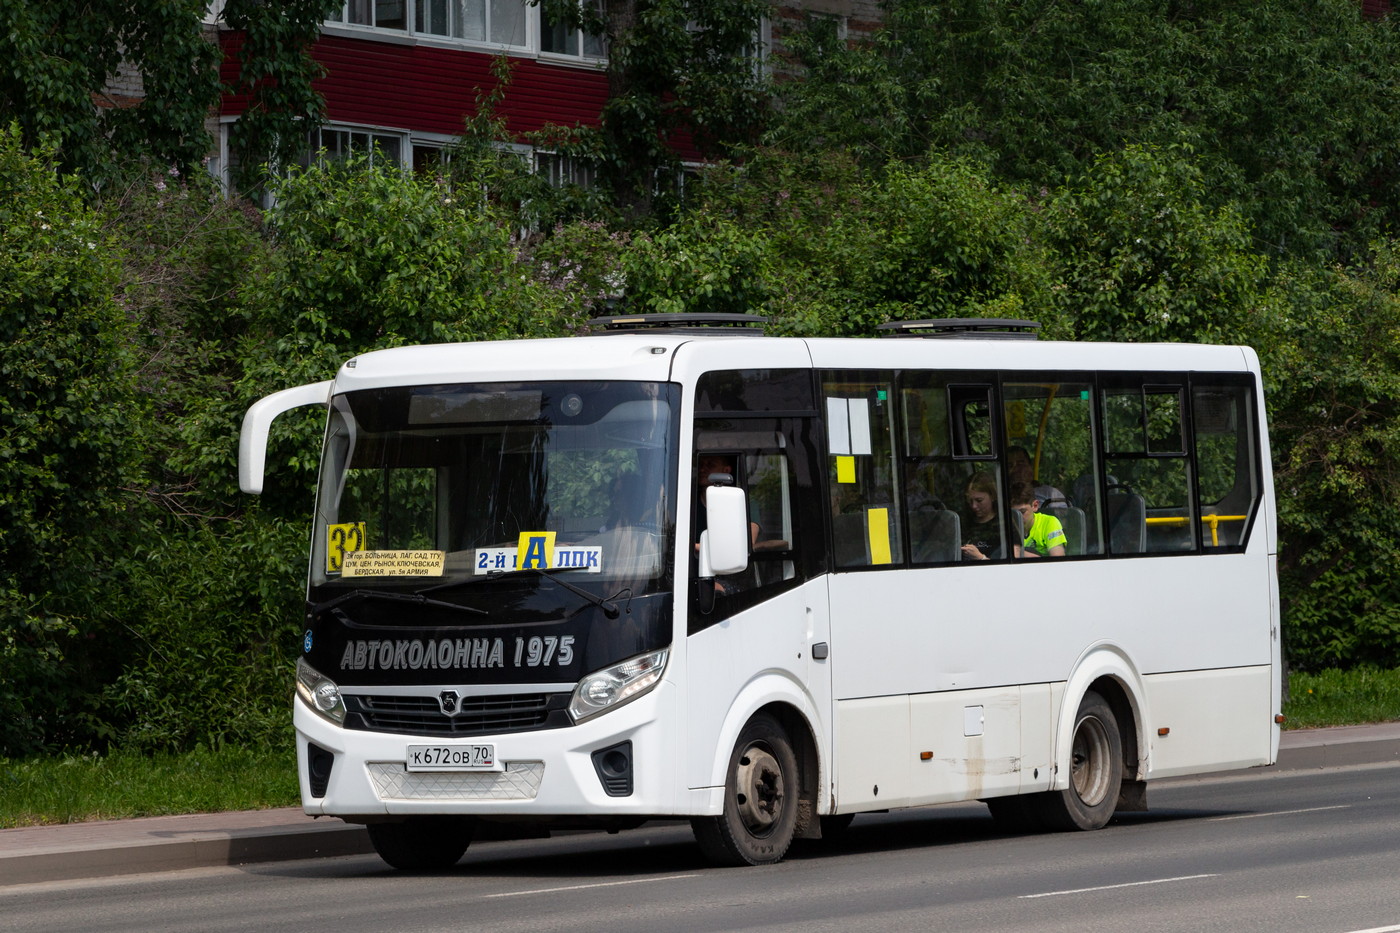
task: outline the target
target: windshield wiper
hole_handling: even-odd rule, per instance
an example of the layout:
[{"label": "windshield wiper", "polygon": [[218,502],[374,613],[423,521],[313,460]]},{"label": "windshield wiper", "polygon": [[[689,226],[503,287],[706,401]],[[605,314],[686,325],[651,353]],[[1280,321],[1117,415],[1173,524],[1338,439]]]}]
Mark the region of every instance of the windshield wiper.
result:
[{"label": "windshield wiper", "polygon": [[485,616],[490,616],[487,611],[477,608],[428,597],[422,593],[407,593],[370,589],[356,589],[311,606],[310,611],[314,616],[354,601],[364,599],[403,602],[426,606],[430,606]]},{"label": "windshield wiper", "polygon": [[[621,611],[612,600],[603,598],[576,586],[561,578],[554,576],[556,572],[578,569],[571,567],[559,567],[545,568],[531,566],[515,570],[504,570],[488,572],[484,578],[488,580],[497,579],[508,574],[529,571],[546,578],[600,608],[608,619],[617,619]],[[455,582],[428,588],[427,592],[452,586]]]}]

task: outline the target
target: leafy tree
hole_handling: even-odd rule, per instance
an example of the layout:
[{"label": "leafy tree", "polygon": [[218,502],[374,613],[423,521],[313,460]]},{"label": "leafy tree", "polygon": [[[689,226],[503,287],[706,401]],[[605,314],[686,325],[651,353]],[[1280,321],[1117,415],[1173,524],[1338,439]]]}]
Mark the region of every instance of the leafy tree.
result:
[{"label": "leafy tree", "polygon": [[[171,0],[157,4],[126,0],[7,0],[0,9],[0,104],[0,121],[18,121],[27,149],[44,142],[52,146],[63,169],[80,173],[93,188],[118,181],[132,164],[175,169],[189,177],[213,147],[206,121],[225,91],[247,96],[248,109],[230,131],[245,186],[260,179],[265,162],[287,163],[304,148],[306,120],[319,117],[322,102],[311,83],[321,73],[308,51],[335,0],[227,0],[222,11],[228,26],[241,31],[237,77],[231,87],[221,85],[219,68],[223,53],[202,23],[209,7],[207,0]],[[139,82],[139,92],[123,98],[110,90],[116,78]]]},{"label": "leafy tree", "polygon": [[247,96],[247,108],[230,129],[230,148],[239,156],[236,186],[245,192],[263,181],[264,164],[291,165],[306,149],[306,127],[320,123],[324,103],[312,84],[324,71],[310,56],[310,49],[329,13],[341,7],[340,0],[281,0],[273,5],[263,0],[226,0],[222,15],[228,26],[243,33],[237,53],[238,76],[228,91]]},{"label": "leafy tree", "polygon": [[874,167],[890,158],[919,159],[932,148],[985,160],[1000,177],[1054,187],[1066,176],[1081,173],[1100,155],[1131,144],[1192,146],[1215,195],[1209,206],[1242,204],[1260,248],[1274,253],[1362,255],[1369,237],[1395,227],[1400,196],[1400,128],[1390,116],[1400,104],[1400,34],[1392,21],[1364,21],[1354,0],[1257,4],[1120,0],[1070,5],[1052,0],[889,0],[885,25],[870,44],[850,50],[822,29],[793,43],[810,71],[808,80],[787,85],[781,122],[772,138],[785,148],[850,147]]},{"label": "leafy tree", "polygon": [[739,169],[722,169],[709,176],[699,211],[733,216],[753,240],[765,244],[766,308],[787,333],[866,336],[883,321],[952,316],[1022,316],[1048,302],[1047,264],[1033,204],[1015,187],[998,185],[981,166],[971,161],[931,155],[921,167],[892,162],[879,173],[861,174],[850,161],[825,154],[813,157],[767,152],[758,154]]},{"label": "leafy tree", "polygon": [[[81,171],[90,186],[110,178],[120,163],[137,161],[176,166],[184,173],[199,165],[211,146],[205,117],[219,101],[218,49],[203,37],[200,24],[208,4],[203,0],[175,0],[154,4],[130,0],[6,0],[0,12],[0,104],[0,122],[18,121],[26,148],[49,145],[65,171]],[[107,93],[108,81],[124,69],[142,76],[144,102],[116,100]]]},{"label": "leafy tree", "polygon": [[1263,299],[1267,270],[1263,258],[1253,250],[1248,224],[1233,207],[1209,207],[1206,181],[1186,151],[1133,147],[1098,158],[1089,170],[1062,189],[1048,205],[1046,219],[1059,265],[1060,280],[1054,290],[1057,305],[1072,323],[1071,331],[1078,339],[1148,341],[1227,342],[1240,340]]},{"label": "leafy tree", "polygon": [[[94,669],[115,634],[104,598],[117,576],[127,528],[122,489],[133,481],[137,459],[133,430],[141,408],[132,384],[131,324],[113,298],[119,269],[98,218],[84,204],[78,180],[55,170],[56,155],[39,159],[24,154],[21,130],[13,125],[0,132],[0,378],[6,389],[0,397],[0,655],[6,674],[0,681],[0,753],[71,740],[92,712],[86,679],[101,679]],[[100,638],[96,651],[69,653],[69,648]]]},{"label": "leafy tree", "polygon": [[558,148],[595,160],[623,215],[636,219],[650,215],[657,193],[669,191],[681,165],[672,144],[689,139],[706,155],[722,155],[737,144],[753,141],[765,109],[764,86],[752,58],[759,27],[768,7],[768,0],[708,0],[702,4],[681,0],[601,0],[596,5],[575,0],[538,0],[548,18],[603,38],[607,51],[608,96],[598,130],[577,129],[572,140],[556,139]]},{"label": "leafy tree", "polygon": [[1393,519],[1400,511],[1400,298],[1400,243],[1386,241],[1376,244],[1366,261],[1351,268],[1291,265],[1276,278],[1265,332],[1259,335],[1269,395],[1276,489],[1280,516],[1280,572],[1286,647],[1295,666],[1306,669],[1365,664],[1400,666],[1400,598],[1394,568],[1400,560]]}]

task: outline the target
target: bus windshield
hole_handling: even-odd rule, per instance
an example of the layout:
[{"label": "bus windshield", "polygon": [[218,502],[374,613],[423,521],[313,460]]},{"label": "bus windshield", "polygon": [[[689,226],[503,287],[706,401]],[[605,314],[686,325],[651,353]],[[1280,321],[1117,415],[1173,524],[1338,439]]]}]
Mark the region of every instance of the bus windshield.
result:
[{"label": "bus windshield", "polygon": [[626,584],[635,595],[658,588],[665,573],[674,512],[669,478],[674,476],[676,387],[659,383],[597,381],[458,384],[360,390],[333,397],[324,450],[313,541],[311,585],[333,591],[356,586],[421,591],[538,575],[521,571],[559,572],[579,586],[596,582],[613,591]]}]

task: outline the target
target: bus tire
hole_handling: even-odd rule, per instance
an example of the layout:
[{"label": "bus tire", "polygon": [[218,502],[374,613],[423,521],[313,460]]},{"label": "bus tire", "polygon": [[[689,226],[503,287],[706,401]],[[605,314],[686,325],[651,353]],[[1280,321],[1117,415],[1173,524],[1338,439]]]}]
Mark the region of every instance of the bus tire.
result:
[{"label": "bus tire", "polygon": [[468,817],[413,817],[401,822],[369,823],[366,828],[375,851],[391,867],[402,870],[431,871],[451,868],[463,855],[473,839],[477,821]]},{"label": "bus tire", "polygon": [[1115,715],[1106,701],[1097,692],[1089,691],[1085,695],[1077,712],[1071,741],[1069,786],[1066,790],[1034,795],[1036,815],[1047,829],[1059,831],[1092,830],[1103,827],[1113,815],[1121,789],[1123,766],[1122,741]]},{"label": "bus tire", "polygon": [[786,733],[777,721],[766,714],[758,714],[746,724],[736,742],[727,771],[722,816],[692,818],[692,829],[704,855],[715,864],[732,866],[772,864],[782,860],[793,840],[799,803],[797,761]]}]

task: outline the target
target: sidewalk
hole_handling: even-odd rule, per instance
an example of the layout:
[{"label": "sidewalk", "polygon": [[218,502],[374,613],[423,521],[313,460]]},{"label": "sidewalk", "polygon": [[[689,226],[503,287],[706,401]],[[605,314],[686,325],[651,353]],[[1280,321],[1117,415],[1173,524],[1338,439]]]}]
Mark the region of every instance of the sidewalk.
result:
[{"label": "sidewalk", "polygon": [[[313,820],[296,807],[270,810],[131,819],[0,830],[0,886],[183,869],[368,853],[372,851],[364,827],[329,818]],[[1386,724],[1283,732],[1278,762],[1272,770],[1301,770],[1400,761],[1400,721]]]}]

